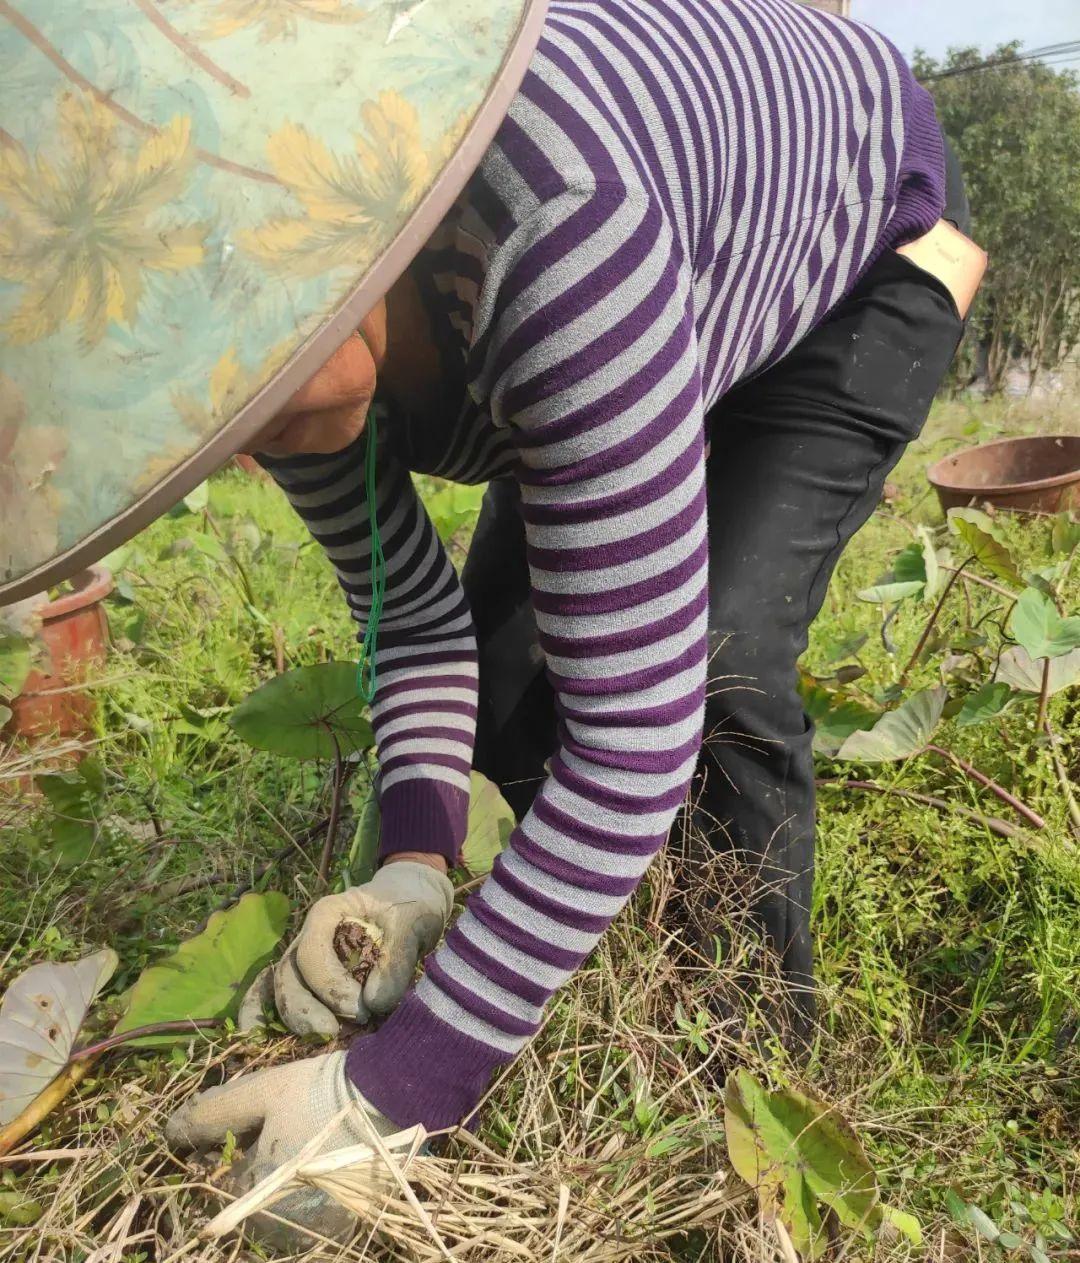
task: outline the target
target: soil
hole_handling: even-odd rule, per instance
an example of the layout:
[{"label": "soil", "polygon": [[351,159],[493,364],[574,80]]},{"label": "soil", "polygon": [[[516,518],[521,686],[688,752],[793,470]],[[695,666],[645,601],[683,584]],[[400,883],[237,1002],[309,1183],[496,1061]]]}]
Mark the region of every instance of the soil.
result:
[{"label": "soil", "polygon": [[380,959],[381,949],[378,942],[360,920],[342,920],[334,933],[333,944],[336,955],[359,985],[363,986],[371,972]]}]

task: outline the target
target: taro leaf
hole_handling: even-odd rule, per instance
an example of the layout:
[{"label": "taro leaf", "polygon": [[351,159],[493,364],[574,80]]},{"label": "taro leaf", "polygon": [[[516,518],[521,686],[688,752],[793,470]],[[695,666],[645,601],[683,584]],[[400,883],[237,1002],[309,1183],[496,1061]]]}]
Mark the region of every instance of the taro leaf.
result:
[{"label": "taro leaf", "polygon": [[1080,647],[1080,617],[1061,617],[1049,595],[1030,586],[1018,598],[1009,617],[1008,631],[1032,658],[1054,658],[1062,656]]},{"label": "taro leaf", "polygon": [[1080,543],[1080,523],[1073,521],[1071,515],[1067,512],[1062,512],[1057,515],[1054,520],[1051,533],[1051,546],[1054,553],[1068,555],[1072,553]]},{"label": "taro leaf", "polygon": [[[289,921],[289,900],[280,892],[248,893],[230,909],[212,914],[204,931],[181,945],[172,955],[144,970],[130,991],[128,1008],[116,1027],[118,1033],[153,1023],[191,1019],[222,1019],[235,1016],[245,991],[258,973],[270,961]],[[137,1046],[156,1046],[191,1037],[185,1034],[144,1036],[131,1042]]]},{"label": "taro leaf", "polygon": [[833,641],[826,641],[823,646],[825,656],[826,665],[834,665],[853,657],[860,651],[870,637],[865,633],[859,633]]},{"label": "taro leaf", "polygon": [[940,569],[936,550],[931,534],[924,525],[916,529],[917,540],[902,550],[895,558],[892,575],[897,584],[916,582],[922,587],[924,599],[931,600],[937,595],[940,585]]},{"label": "taro leaf", "polygon": [[13,698],[20,693],[31,670],[32,662],[32,642],[27,638],[16,635],[1,635],[0,640],[0,698]]},{"label": "taro leaf", "polygon": [[828,1239],[821,1229],[821,1204],[833,1211],[843,1226],[867,1233],[881,1222],[876,1178],[854,1130],[827,1104],[789,1088],[769,1092],[745,1069],[730,1074],[725,1089],[725,1131],[729,1158],[737,1174],[756,1191],[764,1217],[782,1219],[795,1247],[806,1260],[820,1258],[828,1248]]},{"label": "taro leaf", "polygon": [[857,701],[823,688],[809,675],[801,674],[798,689],[806,715],[814,724],[813,748],[816,753],[829,757],[834,756],[846,738],[856,731],[871,728],[879,717],[879,713]]},{"label": "taro leaf", "polygon": [[1002,680],[985,684],[976,691],[964,698],[956,717],[957,727],[970,727],[987,721],[1003,713],[1014,699],[1013,689]]},{"label": "taro leaf", "polygon": [[[1037,694],[1041,691],[1045,660],[1035,660],[1019,645],[1005,651],[1000,657],[996,674],[997,680],[1021,692]],[[1080,648],[1049,660],[1049,672],[1048,695],[1053,695],[1080,682]]]},{"label": "taro leaf", "polygon": [[358,814],[357,823],[348,859],[349,881],[351,885],[361,885],[371,880],[377,870],[380,838],[380,811],[375,790],[371,788]]},{"label": "taro leaf", "polygon": [[357,667],[350,662],[328,662],[291,670],[275,677],[248,695],[231,713],[229,723],[236,733],[251,746],[286,757],[300,759],[332,759],[335,755],[335,744],[342,757],[370,748],[374,742],[373,730],[364,715],[365,703],[357,691]]},{"label": "taro leaf", "polygon": [[921,751],[929,740],[942,715],[947,695],[945,688],[937,688],[914,694],[893,711],[884,714],[871,730],[855,732],[845,740],[838,753],[840,759],[873,762],[893,761],[910,757]]},{"label": "taro leaf", "polygon": [[921,592],[924,586],[924,580],[913,580],[898,582],[883,582],[857,592],[857,599],[871,603],[888,603],[897,602]]},{"label": "taro leaf", "polygon": [[103,768],[96,759],[87,758],[73,771],[43,774],[35,778],[35,782],[50,804],[52,813],[47,825],[47,838],[61,865],[74,865],[85,861],[90,854],[97,836],[105,785]]},{"label": "taro leaf", "polygon": [[461,854],[463,864],[473,876],[480,876],[490,871],[498,854],[505,848],[516,823],[514,815],[495,784],[478,772],[472,771],[470,779],[470,800],[467,831]]},{"label": "taro leaf", "polygon": [[6,1125],[21,1114],[66,1066],[77,1034],[94,999],[116,969],[119,957],[109,948],[72,963],[40,963],[25,970],[9,986],[0,1007],[0,1125]]},{"label": "taro leaf", "polygon": [[16,1226],[28,1226],[40,1219],[44,1212],[44,1208],[40,1202],[19,1191],[13,1190],[0,1191],[0,1219]]},{"label": "taro leaf", "polygon": [[964,543],[977,560],[992,573],[1005,582],[1020,586],[1022,580],[1008,547],[991,518],[980,510],[963,508],[949,510],[948,519],[950,528]]}]

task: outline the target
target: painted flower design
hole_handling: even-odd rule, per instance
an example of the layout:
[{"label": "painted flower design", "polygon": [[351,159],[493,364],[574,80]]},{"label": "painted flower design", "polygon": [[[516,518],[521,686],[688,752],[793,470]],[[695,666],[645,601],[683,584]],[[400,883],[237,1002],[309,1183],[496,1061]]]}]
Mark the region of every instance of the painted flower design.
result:
[{"label": "painted flower design", "polygon": [[52,556],[58,548],[58,520],[63,498],[53,484],[53,478],[67,451],[68,435],[57,426],[30,426],[26,424],[26,408],[22,394],[10,379],[0,374],[0,580],[24,572]]},{"label": "painted flower design", "polygon": [[131,141],[112,113],[86,93],[69,93],[57,105],[56,151],[29,155],[16,146],[0,149],[0,278],[23,286],[19,303],[0,326],[0,331],[11,343],[27,344],[52,334],[68,321],[81,321],[83,347],[91,348],[103,339],[109,321],[135,322],[146,272],[174,272],[198,265],[203,259],[206,225],[182,223],[166,208],[183,194],[193,160],[189,120],[179,116],[147,137]]},{"label": "painted flower design", "polygon": [[254,371],[248,370],[241,364],[235,347],[229,347],[216,362],[210,374],[208,403],[186,391],[173,391],[172,396],[173,406],[186,427],[198,436],[209,433],[223,420],[231,418],[287,358],[290,348],[286,342],[273,348]]},{"label": "painted flower design", "polygon": [[326,23],[354,23],[366,17],[365,10],[356,6],[351,0],[212,0],[213,16],[203,29],[203,37],[212,39],[221,38],[247,28],[258,28],[260,42],[266,43],[285,37],[295,37],[299,23],[304,20]]},{"label": "painted flower design", "polygon": [[397,93],[389,90],[360,107],[365,131],[355,137],[355,152],[337,155],[299,124],[289,124],[270,137],[267,153],[276,175],[302,206],[302,215],[276,218],[240,236],[243,247],[260,260],[299,275],[316,275],[342,265],[362,266],[371,259],[418,201],[447,148],[455,143],[462,127],[458,123],[430,150],[424,147],[416,108]]}]

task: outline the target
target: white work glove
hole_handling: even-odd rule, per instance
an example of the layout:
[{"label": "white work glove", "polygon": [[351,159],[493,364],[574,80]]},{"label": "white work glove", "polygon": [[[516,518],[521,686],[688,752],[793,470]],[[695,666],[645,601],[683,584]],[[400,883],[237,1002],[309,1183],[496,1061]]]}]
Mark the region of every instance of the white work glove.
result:
[{"label": "white work glove", "polygon": [[[301,931],[277,964],[261,972],[249,989],[239,1011],[238,1024],[243,1031],[258,1023],[263,1006],[272,1000],[282,1021],[296,1034],[338,1035],[340,1017],[363,1025],[374,1014],[385,1015],[396,1007],[413,980],[419,960],[437,945],[450,915],[454,888],[447,877],[424,863],[402,860],[384,865],[368,883],[319,900],[309,911]],[[335,951],[334,935],[343,921],[360,921],[374,929],[379,959],[361,986]]]},{"label": "white work glove", "polygon": [[[380,1137],[389,1135],[399,1129],[369,1104],[345,1073],[345,1050],[249,1073],[192,1097],[169,1118],[164,1131],[169,1146],[179,1152],[220,1150],[230,1131],[244,1155],[231,1169],[224,1186],[238,1197],[292,1158],[347,1106],[353,1107],[327,1136],[317,1152],[321,1153],[357,1144],[371,1144],[370,1134],[357,1113],[361,1108]],[[356,1230],[356,1218],[344,1207],[322,1191],[307,1186],[289,1194],[269,1207],[273,1214],[300,1226],[294,1230],[259,1213],[248,1221],[250,1234],[268,1245],[292,1251],[311,1247],[314,1243],[303,1227],[336,1241],[347,1242]],[[381,1164],[372,1162],[372,1184],[380,1189],[389,1189],[388,1176]]]}]

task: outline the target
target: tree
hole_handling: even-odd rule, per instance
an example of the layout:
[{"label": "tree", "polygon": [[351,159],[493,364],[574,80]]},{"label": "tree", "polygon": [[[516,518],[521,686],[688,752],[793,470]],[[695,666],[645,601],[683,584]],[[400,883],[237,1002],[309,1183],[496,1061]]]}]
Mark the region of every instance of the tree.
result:
[{"label": "tree", "polygon": [[989,58],[1003,63],[991,69],[974,69],[988,60],[975,49],[952,50],[942,63],[918,54],[914,70],[933,93],[941,122],[961,161],[972,207],[975,239],[990,253],[988,276],[972,313],[968,348],[956,371],[971,378],[976,347],[984,351],[990,391],[1001,391],[1009,365],[1019,362],[1028,368],[1033,385],[1039,370],[1056,368],[1080,341],[1080,95],[1076,73],[1020,60],[1018,43],[1001,46]]}]

